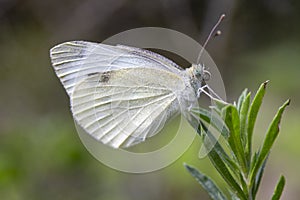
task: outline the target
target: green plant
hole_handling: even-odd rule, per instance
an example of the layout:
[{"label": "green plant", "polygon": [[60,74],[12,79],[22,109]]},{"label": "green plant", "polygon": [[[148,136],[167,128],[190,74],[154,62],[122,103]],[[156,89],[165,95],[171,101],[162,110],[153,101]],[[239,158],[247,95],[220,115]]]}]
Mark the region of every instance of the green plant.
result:
[{"label": "green plant", "polygon": [[[201,108],[193,111],[200,117],[201,121],[198,130],[204,145],[208,151],[208,156],[211,162],[225,181],[228,186],[228,191],[230,195],[230,199],[250,200],[254,200],[256,196],[259,187],[270,150],[274,142],[278,135],[280,122],[283,113],[290,100],[286,101],[279,109],[269,126],[262,145],[257,152],[253,152],[252,147],[252,141],[253,131],[258,112],[262,103],[267,83],[265,81],[259,88],[252,102],[250,100],[250,93],[245,89],[242,93],[237,102],[233,104],[226,103],[221,101],[215,100],[215,105],[211,111]],[[228,199],[227,197],[210,178],[192,167],[185,164],[187,170],[200,184],[208,193],[213,200],[224,200]],[[282,175],[278,182],[272,198],[272,200],[279,200],[285,184],[285,179]],[[225,142],[219,142],[208,127],[208,124],[220,133]]]}]

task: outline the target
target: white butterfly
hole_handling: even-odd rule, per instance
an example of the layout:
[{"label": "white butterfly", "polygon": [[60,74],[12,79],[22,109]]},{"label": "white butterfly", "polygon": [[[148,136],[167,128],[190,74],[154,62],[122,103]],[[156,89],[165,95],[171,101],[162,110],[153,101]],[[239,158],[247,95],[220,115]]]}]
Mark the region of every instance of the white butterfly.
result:
[{"label": "white butterfly", "polygon": [[60,44],[50,50],[51,60],[56,73],[67,92],[70,98],[71,108],[73,116],[76,121],[85,131],[96,139],[115,148],[124,147],[128,147],[141,142],[159,132],[168,120],[181,113],[194,127],[198,125],[198,121],[192,115],[189,111],[192,107],[197,107],[199,94],[203,80],[209,76],[209,72],[204,69],[201,65],[193,65],[189,68],[185,70],[170,60],[158,54],[143,49],[120,45],[114,46],[82,41],[73,41]]}]

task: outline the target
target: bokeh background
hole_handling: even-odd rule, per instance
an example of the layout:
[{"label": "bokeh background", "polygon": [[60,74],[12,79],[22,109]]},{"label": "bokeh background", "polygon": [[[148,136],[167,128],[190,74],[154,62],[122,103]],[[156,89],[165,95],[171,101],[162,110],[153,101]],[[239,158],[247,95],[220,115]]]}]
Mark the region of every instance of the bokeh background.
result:
[{"label": "bokeh background", "polygon": [[128,29],[147,26],[165,27],[179,31],[202,43],[221,13],[226,13],[228,18],[220,25],[223,35],[210,41],[207,49],[222,73],[229,101],[234,101],[245,87],[254,92],[262,81],[270,80],[266,96],[258,119],[255,138],[258,145],[261,141],[268,124],[278,108],[286,99],[291,98],[292,102],[284,116],[281,127],[281,132],[270,157],[258,199],[269,199],[280,174],[285,174],[287,181],[283,199],[296,200],[300,194],[300,131],[300,96],[299,92],[300,86],[300,2],[296,0],[257,0],[249,1],[227,0],[223,1],[211,0],[95,0],[0,0],[0,199],[18,200],[23,199],[108,199],[112,200],[159,199],[169,200],[194,199],[208,199],[207,194],[185,170],[182,163],[186,162],[195,166],[210,176],[217,179],[220,186],[225,186],[207,159],[198,160],[198,141],[176,162],[170,166],[157,172],[140,175],[122,173],[111,169],[100,163],[90,155],[81,143],[75,129],[69,107],[69,99],[51,67],[49,56],[49,48],[64,41],[78,39],[101,42],[108,37]]}]

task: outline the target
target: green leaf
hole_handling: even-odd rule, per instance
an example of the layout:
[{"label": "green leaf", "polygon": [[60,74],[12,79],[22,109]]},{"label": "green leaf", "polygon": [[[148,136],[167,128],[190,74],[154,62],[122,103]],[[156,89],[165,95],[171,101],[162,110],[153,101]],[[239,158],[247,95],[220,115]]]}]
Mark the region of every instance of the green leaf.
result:
[{"label": "green leaf", "polygon": [[[232,175],[225,164],[223,160],[218,153],[215,148],[212,148],[208,154],[208,156],[210,160],[214,166],[223,178],[231,188],[241,199],[245,199],[246,200],[246,197],[239,185],[233,177]],[[203,144],[211,146],[213,144],[209,144],[209,139]],[[207,137],[206,134],[205,137]]]},{"label": "green leaf", "polygon": [[243,174],[240,172],[239,174],[240,178],[240,182],[243,189],[244,194],[247,196],[249,196],[249,192],[247,182],[246,184],[246,180]]},{"label": "green leaf", "polygon": [[229,131],[225,124],[220,117],[219,117],[216,115],[218,114],[213,111],[209,111],[205,109],[198,107],[200,108],[194,109],[192,111],[193,113],[199,116],[201,120],[205,121],[206,123],[210,124],[220,132],[223,137],[227,139],[229,136]]},{"label": "green leaf", "polygon": [[243,144],[244,145],[246,145],[247,138],[246,135],[247,137],[246,127],[247,117],[249,109],[250,101],[250,97],[251,93],[248,93],[248,94],[245,98],[241,105],[240,112],[239,111],[240,115],[240,128],[241,136]]},{"label": "green leaf", "polygon": [[228,128],[230,132],[230,135],[228,139],[228,142],[241,167],[244,173],[245,172],[247,171],[246,165],[246,161],[244,155],[245,155],[244,151],[244,147],[243,147],[240,135],[240,120],[237,109],[233,105],[229,105],[224,109],[225,115],[225,123]]},{"label": "green leaf", "polygon": [[227,199],[220,189],[217,186],[209,177],[200,172],[194,168],[185,164],[184,165],[185,167],[188,171],[200,184],[208,193],[210,197],[214,200],[227,200]]},{"label": "green leaf", "polygon": [[234,161],[229,157],[220,144],[214,136],[202,122],[201,125],[201,126],[204,133],[203,136],[208,136],[208,138],[204,137],[203,138],[203,142],[205,146],[207,149],[211,149],[211,146],[211,145],[215,145],[212,148],[214,148],[215,151],[224,162],[234,174],[238,177],[239,171],[238,167]]},{"label": "green leaf", "polygon": [[277,113],[271,123],[268,129],[263,145],[261,149],[257,160],[252,171],[251,172],[250,179],[252,184],[259,169],[269,153],[272,146],[274,142],[278,135],[279,131],[280,121],[281,121],[282,115],[287,105],[288,106],[290,104],[290,100],[287,100],[279,109]]},{"label": "green leaf", "polygon": [[237,105],[238,106],[236,106],[239,113],[240,113],[242,105],[243,104],[245,99],[247,95],[248,89],[247,88],[245,89],[244,90],[241,94],[238,100]]},{"label": "green leaf", "polygon": [[281,176],[277,184],[276,188],[272,197],[272,200],[279,200],[282,194],[285,184],[285,180],[284,176]]},{"label": "green leaf", "polygon": [[[262,168],[261,166],[255,178],[255,182],[252,188],[251,187],[252,192],[252,196],[254,200],[255,198],[257,193],[261,182],[264,171],[267,161],[267,158],[269,157],[267,157],[264,162],[262,166]],[[258,155],[257,153],[256,155]]]},{"label": "green leaf", "polygon": [[252,167],[249,169],[253,169],[254,167],[254,165],[257,161],[259,155],[259,151],[257,152],[255,152],[252,158],[252,162],[250,167]]},{"label": "green leaf", "polygon": [[260,86],[253,100],[249,110],[247,124],[248,122],[247,131],[247,136],[246,155],[248,155],[247,161],[248,160],[252,159],[250,158],[252,150],[252,137],[253,133],[254,125],[255,124],[258,112],[262,103],[262,99],[263,99],[265,93],[265,89],[268,82],[269,81],[266,81]]},{"label": "green leaf", "polygon": [[233,177],[226,166],[223,161],[219,156],[213,148],[209,153],[209,157],[212,163],[220,174],[231,188],[232,188],[233,191],[237,193],[237,197],[238,196],[242,199],[247,199],[245,195],[239,185]]}]

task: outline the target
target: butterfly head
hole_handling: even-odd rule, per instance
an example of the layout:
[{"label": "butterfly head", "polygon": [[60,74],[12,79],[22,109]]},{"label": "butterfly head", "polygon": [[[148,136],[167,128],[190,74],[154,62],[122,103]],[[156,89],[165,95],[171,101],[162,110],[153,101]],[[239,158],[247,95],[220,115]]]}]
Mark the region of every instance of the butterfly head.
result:
[{"label": "butterfly head", "polygon": [[211,76],[210,72],[206,69],[204,65],[198,64],[191,64],[193,65],[189,68],[187,70],[190,77],[191,83],[195,90],[197,91],[205,82],[209,80]]},{"label": "butterfly head", "polygon": [[204,65],[205,64],[200,65],[202,64],[198,64],[195,66],[194,73],[197,79],[203,82],[209,81],[211,76],[210,72],[208,70]]}]

